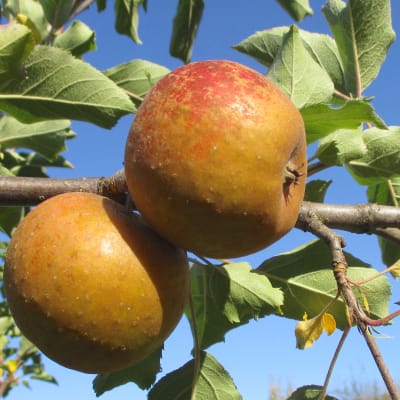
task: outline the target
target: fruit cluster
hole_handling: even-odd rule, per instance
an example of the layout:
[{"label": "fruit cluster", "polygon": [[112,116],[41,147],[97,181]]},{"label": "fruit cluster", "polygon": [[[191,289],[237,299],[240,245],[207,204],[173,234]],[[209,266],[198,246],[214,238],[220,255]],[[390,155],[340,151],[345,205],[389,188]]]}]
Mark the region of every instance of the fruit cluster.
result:
[{"label": "fruit cluster", "polygon": [[300,113],[286,96],[264,76],[244,66],[228,61],[204,61],[189,64],[172,72],[158,82],[146,97],[138,111],[128,136],[125,152],[125,173],[129,192],[140,215],[107,198],[87,193],[66,193],[46,200],[29,213],[19,225],[9,245],[4,272],[4,290],[15,320],[21,331],[49,357],[67,367],[90,373],[109,372],[137,363],[159,348],[180,320],[188,297],[190,281],[186,250],[205,257],[226,258],[243,256],[266,247],[287,233],[295,224],[305,188],[306,150],[304,126]]}]

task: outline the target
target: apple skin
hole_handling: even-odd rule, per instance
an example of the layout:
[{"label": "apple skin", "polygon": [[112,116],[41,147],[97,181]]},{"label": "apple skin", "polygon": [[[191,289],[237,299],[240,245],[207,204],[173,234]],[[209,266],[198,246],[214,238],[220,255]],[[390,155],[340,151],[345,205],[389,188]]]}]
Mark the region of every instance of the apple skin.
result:
[{"label": "apple skin", "polygon": [[89,193],[69,193],[56,196],[42,203],[27,215],[18,227],[10,242],[6,257],[4,276],[4,289],[13,316],[22,333],[50,358],[67,367],[87,373],[104,373],[127,367],[140,361],[159,348],[180,320],[187,300],[189,284],[189,270],[185,253],[160,237],[136,215],[127,211],[125,207],[109,199]]},{"label": "apple skin", "polygon": [[[177,245],[202,256],[217,258],[227,258],[243,256],[265,248],[286,234],[295,224],[304,195],[307,167],[305,129],[301,114],[290,100],[275,84],[259,73],[240,64],[223,60],[195,62],[181,67],[162,78],[147,95],[140,107],[129,132],[125,152],[125,172],[129,191],[137,208],[156,231]],[[293,173],[294,179],[287,178],[289,168]]]}]

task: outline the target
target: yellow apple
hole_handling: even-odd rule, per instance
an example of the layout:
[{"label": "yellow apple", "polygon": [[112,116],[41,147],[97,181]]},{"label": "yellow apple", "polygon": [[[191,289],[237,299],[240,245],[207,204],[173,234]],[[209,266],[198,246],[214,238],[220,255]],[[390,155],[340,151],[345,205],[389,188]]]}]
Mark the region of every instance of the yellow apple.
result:
[{"label": "yellow apple", "polygon": [[89,193],[69,193],[53,197],[40,204],[23,219],[12,238],[6,256],[4,275],[4,290],[13,316],[22,333],[50,358],[64,366],[84,372],[97,373],[109,372],[137,363],[161,346],[180,320],[187,300],[189,281],[188,265],[185,253],[159,236],[137,216],[121,205],[107,198]]}]

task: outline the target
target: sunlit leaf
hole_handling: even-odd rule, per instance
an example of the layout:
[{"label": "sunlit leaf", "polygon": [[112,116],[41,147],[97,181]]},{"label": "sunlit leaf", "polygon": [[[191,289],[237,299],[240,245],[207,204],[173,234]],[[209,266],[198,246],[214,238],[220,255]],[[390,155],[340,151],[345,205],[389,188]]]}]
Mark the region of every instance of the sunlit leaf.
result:
[{"label": "sunlit leaf", "polygon": [[112,127],[121,116],[134,111],[134,107],[125,93],[99,71],[82,61],[75,58],[68,52],[62,49],[45,46],[37,46],[29,55],[25,63],[25,73],[23,78],[11,80],[5,85],[0,88],[0,109],[9,113],[22,122],[34,122],[41,118],[48,119],[76,119],[90,122],[106,128]]},{"label": "sunlit leaf", "polygon": [[19,357],[26,359],[26,358],[34,355],[37,354],[38,350],[36,346],[25,337],[21,336],[20,338],[19,345],[18,353]]},{"label": "sunlit leaf", "polygon": [[[320,400],[320,396],[323,390],[323,386],[313,385],[309,385],[298,388],[294,391],[287,400]],[[337,398],[329,395],[325,395],[324,400],[338,400]]]},{"label": "sunlit leaf", "polygon": [[205,352],[200,353],[199,368],[199,375],[194,387],[193,386],[195,361],[191,360],[180,368],[168,374],[160,380],[157,383],[150,391],[148,395],[148,400],[164,400],[187,399],[194,398],[212,400],[241,400],[242,398],[229,374],[224,368],[213,356]]},{"label": "sunlit leaf", "polygon": [[323,9],[324,14],[328,21],[336,41],[343,64],[347,95],[351,94],[356,97],[360,95],[361,90],[365,89],[378,74],[387,52],[395,37],[391,22],[390,0],[351,0],[346,3],[341,0],[328,0]]},{"label": "sunlit leaf", "polygon": [[121,64],[106,70],[104,74],[122,88],[130,95],[133,102],[138,106],[140,105],[142,99],[154,85],[160,79],[170,72],[168,68],[145,60],[137,59],[126,63]]},{"label": "sunlit leaf", "polygon": [[306,16],[310,16],[313,15],[313,11],[311,7],[310,8],[309,0],[278,0],[278,2],[291,16],[293,18],[297,21],[302,21]]},{"label": "sunlit leaf", "polygon": [[372,128],[365,130],[362,134],[362,142],[365,149],[361,157],[347,159],[346,166],[359,183],[364,184],[372,183],[378,179],[383,180],[400,174],[400,127],[389,127],[389,129],[384,130],[376,128]]},{"label": "sunlit leaf", "polygon": [[[196,321],[197,333],[201,348],[205,348],[224,339],[225,334],[230,330],[240,325],[246,324],[250,319],[261,317],[274,312],[278,313],[283,300],[281,291],[272,287],[269,281],[265,276],[255,273],[247,263],[236,263],[217,266],[203,265],[195,263],[191,268],[192,282],[192,298]],[[186,310],[188,317],[192,318],[190,310]]]},{"label": "sunlit leaf", "polygon": [[339,130],[321,139],[320,143],[316,152],[316,156],[327,165],[345,165],[352,175],[360,184],[371,185],[391,179],[400,174],[400,127],[390,127],[386,129],[372,128],[364,130],[359,129],[347,130]]},{"label": "sunlit leaf", "polygon": [[16,20],[30,29],[34,38],[36,43],[40,43],[45,38],[46,38],[49,32],[49,24],[45,17],[43,8],[38,0],[21,0],[19,1],[9,1],[3,2],[5,14]]},{"label": "sunlit leaf", "polygon": [[317,104],[304,108],[300,110],[305,124],[307,135],[307,142],[310,144],[322,138],[339,129],[357,129],[364,123],[370,123],[382,129],[386,128],[384,121],[376,114],[370,102],[364,99],[356,99],[347,101],[342,107],[334,107],[327,104]]},{"label": "sunlit leaf", "polygon": [[[318,315],[336,297],[337,287],[332,268],[332,256],[326,244],[318,240],[310,242],[291,251],[271,258],[262,264],[256,271],[267,275],[273,286],[281,289],[284,293],[284,303],[281,309],[281,315],[285,317],[300,320],[305,312],[309,315]],[[361,293],[367,297],[370,310],[369,315],[373,318],[382,318],[388,314],[390,295],[390,286],[385,276],[380,276],[362,285],[354,292],[362,305]],[[378,271],[346,251],[345,256],[349,266],[347,273],[350,279],[355,282],[364,280],[370,277],[377,275]],[[341,298],[329,306],[329,313],[333,315],[339,329],[345,328],[348,324],[345,306]]]},{"label": "sunlit leaf", "polygon": [[[29,29],[20,24],[11,23],[6,25],[0,25],[0,82],[5,82],[5,80],[16,76],[23,75],[23,69],[22,64],[34,46],[33,38]],[[1,83],[0,86],[1,87],[3,83]]]},{"label": "sunlit leaf", "polygon": [[201,20],[204,7],[204,0],[179,0],[177,11],[173,24],[173,30],[170,45],[170,54],[174,57],[180,58],[183,62],[188,63],[191,57],[193,44],[196,37],[199,26]]},{"label": "sunlit leaf", "polygon": [[361,158],[367,151],[362,138],[364,132],[360,129],[341,129],[343,130],[338,130],[321,139],[315,155],[318,158],[325,164],[330,166],[333,165],[344,165],[348,162],[355,159]]},{"label": "sunlit leaf", "polygon": [[60,34],[56,36],[56,37],[53,43],[54,47],[59,47],[69,51],[73,55],[78,57],[85,53],[96,49],[95,40],[95,32],[87,26],[87,25],[80,21],[74,21],[68,29]]},{"label": "sunlit leaf", "polygon": [[71,131],[70,120],[60,120],[46,121],[29,124],[24,124],[13,118],[5,115],[0,121],[0,147],[4,149],[9,147],[30,149],[38,152],[50,159],[54,159],[58,156],[60,152],[66,149],[65,145],[65,141],[74,137],[76,135]]},{"label": "sunlit leaf", "polygon": [[[343,69],[339,53],[335,42],[331,36],[324,34],[299,29],[299,34],[305,48],[312,57],[328,74],[332,80],[336,89],[343,90],[344,86],[344,82]],[[265,66],[270,67],[278,54],[284,38],[291,27],[285,26],[281,26],[257,32],[247,38],[233,47],[235,49],[254,58]]]},{"label": "sunlit leaf", "polygon": [[301,108],[328,101],[332,97],[334,90],[334,85],[326,70],[321,67],[314,59],[305,48],[297,27],[293,26],[285,36],[279,52],[269,70],[268,77],[278,85],[291,99],[298,108]]}]

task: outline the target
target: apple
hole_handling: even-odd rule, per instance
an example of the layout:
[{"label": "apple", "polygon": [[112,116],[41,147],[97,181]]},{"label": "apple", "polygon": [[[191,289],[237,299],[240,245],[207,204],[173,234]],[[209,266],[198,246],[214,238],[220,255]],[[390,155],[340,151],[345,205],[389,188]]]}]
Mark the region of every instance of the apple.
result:
[{"label": "apple", "polygon": [[129,191],[138,210],[155,230],[175,244],[199,255],[216,258],[239,257],[263,249],[285,235],[295,224],[304,195],[307,164],[305,130],[301,114],[292,102],[275,84],[259,73],[238,63],[222,60],[194,62],[176,69],[160,80],[145,97],[132,124],[127,140],[125,152],[125,172]]},{"label": "apple", "polygon": [[159,348],[180,320],[187,300],[189,284],[189,270],[185,252],[172,245],[153,231],[141,218],[114,201],[98,195],[86,193],[68,193],[53,197],[40,204],[23,219],[14,233],[6,255],[4,275],[4,290],[13,316],[22,333],[50,358],[66,367],[89,373],[102,373],[114,371],[137,363]]}]

